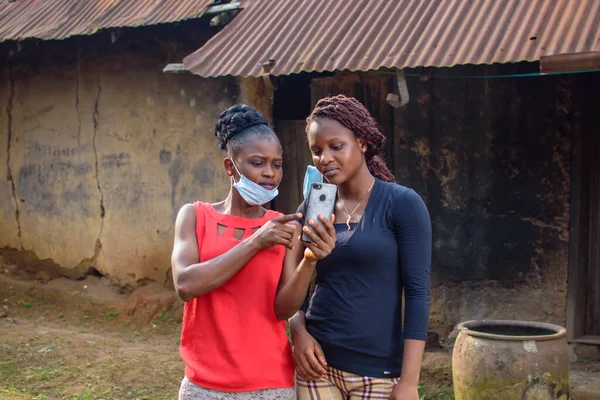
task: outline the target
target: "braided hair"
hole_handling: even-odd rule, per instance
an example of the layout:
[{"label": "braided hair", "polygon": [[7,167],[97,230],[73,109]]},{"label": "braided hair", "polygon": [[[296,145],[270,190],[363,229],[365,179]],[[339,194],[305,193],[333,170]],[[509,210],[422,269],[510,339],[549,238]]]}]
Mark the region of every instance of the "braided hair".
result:
[{"label": "braided hair", "polygon": [[235,104],[222,112],[215,127],[214,132],[220,149],[225,150],[229,156],[234,157],[238,152],[242,148],[250,141],[262,136],[269,136],[278,141],[277,137],[273,130],[271,129],[267,120],[261,113],[254,108],[244,104]]},{"label": "braided hair", "polygon": [[363,139],[368,147],[365,154],[368,169],[373,176],[387,182],[396,182],[395,178],[392,174],[384,161],[381,157],[386,138],[379,130],[375,121],[366,108],[356,98],[341,95],[320,99],[314,109],[307,119],[307,130],[311,122],[324,118],[335,120],[348,129],[352,131],[355,137]]}]

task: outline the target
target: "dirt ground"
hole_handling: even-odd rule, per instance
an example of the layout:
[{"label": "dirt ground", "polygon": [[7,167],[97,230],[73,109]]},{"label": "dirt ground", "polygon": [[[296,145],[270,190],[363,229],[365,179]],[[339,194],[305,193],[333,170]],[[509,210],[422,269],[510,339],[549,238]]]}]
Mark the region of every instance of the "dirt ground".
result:
[{"label": "dirt ground", "polygon": [[[176,399],[184,367],[178,352],[182,305],[173,292],[156,285],[149,285],[126,295],[103,277],[89,276],[85,279],[77,281],[61,278],[44,283],[15,278],[9,271],[0,268],[0,400],[41,399]],[[452,399],[451,357],[447,351],[439,351],[426,353],[420,390],[427,399]],[[572,364],[573,399],[600,399],[600,364]]]}]

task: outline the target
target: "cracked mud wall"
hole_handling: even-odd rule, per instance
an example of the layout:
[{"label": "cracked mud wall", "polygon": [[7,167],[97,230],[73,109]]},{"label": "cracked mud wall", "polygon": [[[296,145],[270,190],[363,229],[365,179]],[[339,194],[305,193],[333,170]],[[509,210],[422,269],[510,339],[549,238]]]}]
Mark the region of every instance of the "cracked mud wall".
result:
[{"label": "cracked mud wall", "polygon": [[174,220],[178,209],[185,203],[197,200],[214,201],[226,195],[229,185],[222,168],[223,155],[217,147],[212,130],[220,111],[236,101],[238,90],[235,80],[207,80],[191,75],[169,75],[162,72],[167,57],[156,46],[149,52],[137,43],[111,46],[91,37],[74,44],[68,41],[41,45],[30,54],[14,56],[0,67],[0,209],[0,246],[5,254],[28,261],[30,271],[50,265],[68,275],[79,276],[92,266],[119,284],[135,286],[140,281],[149,279],[168,284]]},{"label": "cracked mud wall", "polygon": [[[571,149],[575,120],[580,117],[578,103],[587,100],[572,97],[573,85],[587,78],[582,75],[499,79],[432,79],[425,81],[411,77],[407,80],[412,100],[408,106],[395,112],[394,152],[395,174],[400,182],[414,188],[427,202],[432,217],[433,237],[431,326],[445,336],[457,323],[470,319],[524,319],[565,324],[570,209]],[[518,66],[460,67],[444,70],[442,75],[493,75],[529,72]]]},{"label": "cracked mud wall", "polygon": [[75,75],[68,65],[50,64],[36,68],[11,61],[11,79],[14,89],[10,118],[12,122],[9,136],[11,140],[9,162],[14,190],[13,195],[16,200],[21,243],[20,250],[32,250],[40,259],[52,259],[55,264],[74,269],[82,260],[94,257],[95,244],[102,221],[98,211],[100,202],[96,192],[93,152],[91,146],[93,130],[88,110],[84,84],[77,112],[78,94]]},{"label": "cracked mud wall", "polygon": [[20,248],[21,244],[18,220],[17,205],[14,195],[13,188],[12,172],[9,168],[10,162],[9,156],[12,139],[12,120],[10,117],[12,105],[14,100],[13,91],[13,87],[10,74],[10,69],[8,63],[2,62],[0,69],[0,132],[3,132],[0,136],[0,229],[2,233],[0,236],[0,246],[9,246],[13,248]]}]

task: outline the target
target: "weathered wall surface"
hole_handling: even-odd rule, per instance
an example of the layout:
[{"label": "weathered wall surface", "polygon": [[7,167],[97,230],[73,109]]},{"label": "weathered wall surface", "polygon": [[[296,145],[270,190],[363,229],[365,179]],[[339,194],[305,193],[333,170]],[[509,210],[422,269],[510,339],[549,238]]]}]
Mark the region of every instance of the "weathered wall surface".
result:
[{"label": "weathered wall surface", "polygon": [[96,182],[96,174],[92,144],[94,130],[89,109],[93,111],[93,95],[87,90],[85,78],[81,88],[82,95],[78,102],[77,72],[74,65],[49,63],[43,67],[11,62],[9,79],[13,88],[12,105],[10,109],[10,159],[9,163],[14,189],[13,195],[17,200],[19,208],[18,219],[22,249],[33,250],[40,259],[52,259],[56,264],[74,269],[82,260],[94,257],[94,244],[99,235],[102,219],[100,215],[100,199]]},{"label": "weathered wall surface", "polygon": [[0,132],[3,132],[0,136],[0,229],[2,233],[0,236],[0,246],[10,246],[16,248],[20,247],[20,234],[18,230],[17,217],[18,215],[12,189],[11,182],[8,178],[10,176],[9,163],[9,133],[7,129],[10,123],[8,111],[12,104],[13,88],[10,81],[8,67],[0,68]]},{"label": "weathered wall surface", "polygon": [[110,45],[92,37],[73,44],[69,41],[41,44],[30,54],[13,56],[2,67],[0,93],[0,143],[2,158],[0,169],[0,246],[13,256],[27,254],[29,263],[39,259],[75,275],[85,273],[91,265],[121,285],[134,285],[141,280],[149,279],[168,283],[175,215],[182,204],[196,200],[215,201],[227,193],[229,182],[222,170],[223,155],[217,147],[212,131],[217,117],[222,110],[236,101],[238,89],[234,80],[208,80],[190,75],[170,75],[162,73],[168,49],[177,46],[171,43],[139,42]]},{"label": "weathered wall surface", "polygon": [[246,77],[248,78],[237,78],[240,92],[239,98],[239,102],[253,106],[263,114],[269,121],[273,122],[273,109],[274,89],[272,85],[268,86],[262,78]]},{"label": "weathered wall surface", "polygon": [[[433,253],[431,326],[445,335],[460,321],[480,318],[525,319],[565,324],[569,230],[571,143],[577,110],[571,95],[573,82],[584,77],[563,76],[495,79],[431,79],[425,82],[411,76],[408,81],[411,97],[410,105],[395,112],[394,153],[395,174],[400,182],[414,188],[427,202],[432,218],[434,236]],[[522,67],[459,68],[443,71],[445,75],[477,75],[522,72]]]}]

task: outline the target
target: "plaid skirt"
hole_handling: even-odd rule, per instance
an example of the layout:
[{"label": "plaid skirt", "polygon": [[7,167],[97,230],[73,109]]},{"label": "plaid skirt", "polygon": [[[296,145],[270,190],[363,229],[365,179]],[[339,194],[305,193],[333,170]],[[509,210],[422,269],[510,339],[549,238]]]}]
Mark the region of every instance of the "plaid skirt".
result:
[{"label": "plaid skirt", "polygon": [[388,399],[395,385],[399,380],[396,378],[380,378],[366,377],[339,370],[327,365],[327,372],[321,379],[314,381],[305,381],[297,376],[296,383],[298,400],[349,400]]}]

